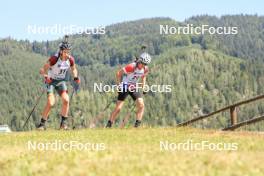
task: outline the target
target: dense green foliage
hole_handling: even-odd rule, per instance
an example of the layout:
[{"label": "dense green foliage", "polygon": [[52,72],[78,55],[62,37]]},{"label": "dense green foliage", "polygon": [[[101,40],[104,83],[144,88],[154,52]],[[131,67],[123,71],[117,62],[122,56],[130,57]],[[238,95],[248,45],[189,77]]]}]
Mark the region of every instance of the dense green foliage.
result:
[{"label": "dense green foliage", "polygon": [[203,24],[207,24],[214,27],[223,26],[233,26],[238,27],[238,35],[207,35],[200,38],[199,43],[201,43],[203,47],[207,48],[216,49],[220,50],[229,55],[245,59],[254,60],[259,60],[264,61],[264,34],[263,30],[264,26],[264,17],[259,17],[256,15],[235,15],[231,16],[223,16],[219,18],[212,16],[199,16],[188,19],[186,23],[194,24],[196,27]]},{"label": "dense green foliage", "polygon": [[[73,99],[71,106],[72,115],[76,118],[75,123],[88,125],[116,95],[115,93],[103,93],[93,92],[94,83],[114,84],[115,72],[120,66],[133,61],[135,56],[140,53],[140,47],[143,43],[148,46],[148,51],[153,57],[150,74],[148,78],[148,84],[172,85],[172,93],[150,93],[145,96],[146,109],[144,118],[144,122],[148,125],[174,125],[187,119],[210,112],[238,101],[246,99],[259,94],[263,94],[263,87],[264,73],[263,68],[264,48],[263,17],[237,15],[239,16],[224,16],[220,18],[205,16],[192,17],[183,23],[179,23],[169,18],[154,18],[116,24],[106,27],[106,35],[74,35],[69,39],[73,46],[72,53],[76,60],[82,81],[82,90]],[[19,130],[43,88],[42,78],[38,74],[39,69],[51,54],[55,53],[60,40],[41,42],[17,41],[10,39],[2,39],[0,43],[0,80],[1,84],[0,91],[1,106],[0,113],[0,123],[9,124],[13,130]],[[185,23],[191,23],[195,25],[206,24],[217,26],[235,25],[239,27],[238,34],[234,36],[204,35],[159,35],[159,24],[167,24],[173,26],[185,25]],[[264,103],[259,102],[239,108],[239,121],[264,113]],[[200,127],[220,128],[229,125],[229,113],[219,115],[214,119],[194,124]],[[38,121],[46,98],[42,98],[40,103],[33,115],[28,127],[31,130]],[[59,102],[54,108],[50,118],[50,126],[58,127]],[[115,104],[111,104],[98,121],[97,125],[101,126],[107,119]],[[133,102],[129,99],[120,115],[120,119],[123,119],[133,106]],[[262,125],[252,125],[252,129],[259,130],[263,129]],[[134,120],[134,114],[130,120],[130,125]]]}]

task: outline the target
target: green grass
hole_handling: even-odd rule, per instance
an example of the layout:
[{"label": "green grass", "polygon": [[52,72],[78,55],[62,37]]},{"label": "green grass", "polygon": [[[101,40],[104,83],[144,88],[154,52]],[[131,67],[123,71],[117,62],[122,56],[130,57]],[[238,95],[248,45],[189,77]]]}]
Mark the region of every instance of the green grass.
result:
[{"label": "green grass", "polygon": [[[183,128],[178,129],[174,128],[142,128],[140,129],[93,129],[70,131],[58,131],[50,130],[42,132],[35,131],[29,132],[16,132],[8,134],[0,134],[0,175],[97,175],[163,175],[248,175],[264,175],[264,166],[263,162],[264,154],[264,134],[245,132],[224,132],[218,131]],[[238,143],[237,151],[212,151],[207,149],[200,151],[191,151],[179,150],[161,151],[160,145],[160,141],[169,141],[169,143],[178,143],[185,142],[189,139],[195,143],[200,143],[207,140],[211,143]],[[84,150],[80,151],[76,149],[72,151],[63,151],[65,150],[54,151],[50,150],[46,151],[28,149],[28,141],[44,142],[44,143],[57,141],[55,140],[60,140],[64,143],[71,141],[77,141],[81,143],[104,143],[105,147],[104,151]]]}]

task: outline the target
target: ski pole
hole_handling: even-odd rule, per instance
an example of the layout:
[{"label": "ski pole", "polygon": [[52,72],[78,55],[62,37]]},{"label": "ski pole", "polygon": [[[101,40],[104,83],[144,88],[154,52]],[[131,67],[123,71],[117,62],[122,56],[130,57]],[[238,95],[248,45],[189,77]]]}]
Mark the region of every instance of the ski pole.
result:
[{"label": "ski pole", "polygon": [[105,112],[110,106],[114,101],[115,103],[116,98],[115,97],[111,99],[110,98],[110,102],[109,100],[107,104],[101,112],[100,110],[100,112],[96,117],[92,118],[90,125],[89,124],[90,128],[91,128],[95,127],[96,123],[103,117],[103,115]]},{"label": "ski pole", "polygon": [[[142,53],[146,51],[147,47],[146,45],[142,45],[141,47],[141,51]],[[139,57],[135,55],[136,60],[135,60],[136,62],[139,58]]]},{"label": "ski pole", "polygon": [[31,111],[26,119],[26,120],[22,128],[23,130],[24,128],[27,124],[32,114],[35,110],[35,109],[39,103],[39,102],[45,91],[45,89],[43,89],[41,94],[37,99],[36,103]]},{"label": "ski pole", "polygon": [[[69,103],[69,107],[71,107],[70,105],[72,101],[73,97],[73,96],[76,92],[76,95],[78,90],[75,88],[74,83],[71,84],[72,90],[72,94],[71,92]],[[71,120],[72,124],[72,129],[75,129],[74,120],[72,109],[73,108],[70,108],[70,115],[72,122]]]},{"label": "ski pole", "polygon": [[125,116],[120,125],[121,130],[123,128],[124,128],[128,121],[131,116],[131,114],[134,110],[136,106],[135,104],[132,109],[131,108],[131,112],[130,110],[129,113]]},{"label": "ski pole", "polygon": [[[73,115],[72,108],[70,108],[70,114],[72,121],[72,128],[75,129],[74,123],[74,119]],[[75,93],[75,90],[72,86],[73,89],[72,94],[71,92],[69,103],[69,107],[72,107],[70,105],[72,101],[74,93]]]},{"label": "ski pole", "polygon": [[[131,111],[129,111],[127,115],[126,115],[122,121],[121,125],[120,123],[120,128],[124,128],[128,121],[131,115],[131,114],[134,110],[136,106],[136,104],[134,104],[133,109],[132,107]],[[143,94],[142,97],[146,95],[147,94]]]}]

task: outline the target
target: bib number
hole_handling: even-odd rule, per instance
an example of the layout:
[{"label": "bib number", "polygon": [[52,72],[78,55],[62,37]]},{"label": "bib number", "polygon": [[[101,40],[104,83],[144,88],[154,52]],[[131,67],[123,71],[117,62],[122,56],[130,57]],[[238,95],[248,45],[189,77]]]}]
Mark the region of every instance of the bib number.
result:
[{"label": "bib number", "polygon": [[66,69],[61,69],[59,73],[59,75],[62,75],[66,73]]}]

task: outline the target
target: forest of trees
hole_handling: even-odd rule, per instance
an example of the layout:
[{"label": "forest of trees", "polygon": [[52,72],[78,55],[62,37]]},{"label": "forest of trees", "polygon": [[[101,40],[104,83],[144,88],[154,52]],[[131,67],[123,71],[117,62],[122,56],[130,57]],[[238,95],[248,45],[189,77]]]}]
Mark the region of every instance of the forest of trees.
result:
[{"label": "forest of trees", "polygon": [[[73,99],[71,103],[71,111],[77,125],[83,124],[87,126],[102,111],[109,101],[114,99],[117,93],[103,93],[93,92],[94,83],[114,84],[115,73],[118,68],[134,60],[136,56],[140,54],[140,48],[143,44],[148,46],[147,50],[152,55],[153,61],[150,65],[150,73],[147,79],[148,84],[172,85],[172,93],[158,93],[150,92],[144,97],[146,107],[143,124],[149,126],[173,126],[178,123],[199,115],[206,114],[227,105],[264,93],[264,17],[241,15],[233,16],[223,16],[219,18],[212,16],[200,16],[192,17],[183,22],[177,22],[169,18],[153,18],[121,23],[107,26],[105,35],[70,35],[70,41],[73,45],[72,54],[76,59],[82,83],[81,90]],[[14,130],[21,130],[27,116],[45,85],[38,71],[50,55],[55,53],[61,40],[41,42],[17,41],[10,38],[0,40],[0,108],[0,124],[7,124]],[[185,25],[187,22],[196,25],[207,24],[213,26],[228,26],[232,25],[238,27],[238,34],[229,36],[213,35],[159,35],[159,24],[165,24],[175,26]],[[261,101],[239,108],[239,121],[245,120],[264,113],[264,103]],[[230,125],[229,112],[214,116],[215,118],[194,124],[194,126],[208,128],[222,128]],[[33,115],[26,129],[33,129],[40,119],[40,115],[46,100],[43,96],[39,105]],[[50,115],[49,127],[58,128],[59,120],[58,115],[60,107],[60,100]],[[119,117],[119,121],[130,112],[134,102],[129,98]],[[114,104],[113,102],[96,125],[103,126],[109,116]],[[246,128],[254,130],[263,130],[263,122]],[[129,125],[136,119],[133,113]]]}]

